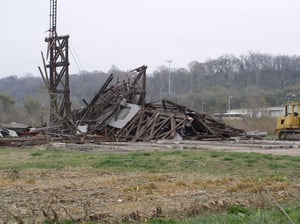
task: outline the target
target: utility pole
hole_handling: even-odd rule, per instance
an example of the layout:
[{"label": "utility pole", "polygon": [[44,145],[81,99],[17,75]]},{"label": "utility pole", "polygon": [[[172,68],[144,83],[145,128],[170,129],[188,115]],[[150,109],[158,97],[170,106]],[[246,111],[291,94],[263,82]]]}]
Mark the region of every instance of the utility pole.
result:
[{"label": "utility pole", "polygon": [[203,102],[201,104],[201,111],[203,114],[204,110],[204,105],[207,103]]},{"label": "utility pole", "polygon": [[57,0],[50,0],[50,22],[49,37],[45,38],[45,43],[46,41],[48,45],[47,54],[46,60],[42,52],[42,55],[44,70],[39,67],[40,72],[44,82],[48,90],[50,98],[50,112],[49,123],[55,123],[61,120],[65,117],[69,117],[71,112],[70,92],[69,81],[69,43],[68,45],[69,35],[61,36],[57,36]]},{"label": "utility pole", "polygon": [[231,107],[231,98],[233,98],[233,96],[228,96],[228,113],[230,113]]},{"label": "utility pole", "polygon": [[285,89],[286,85],[290,80],[284,80],[283,83],[283,89]]},{"label": "utility pole", "polygon": [[171,93],[171,73],[170,64],[174,61],[170,60],[167,60],[168,64],[169,64],[169,68],[168,81],[168,94],[170,97]]}]

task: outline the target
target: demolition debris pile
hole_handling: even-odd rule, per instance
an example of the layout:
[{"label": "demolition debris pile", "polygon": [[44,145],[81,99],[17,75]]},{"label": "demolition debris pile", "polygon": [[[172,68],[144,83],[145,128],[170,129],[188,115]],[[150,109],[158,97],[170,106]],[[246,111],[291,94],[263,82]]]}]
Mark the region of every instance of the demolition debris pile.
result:
[{"label": "demolition debris pile", "polygon": [[128,75],[128,80],[111,85],[114,75],[110,75],[106,81],[93,98],[89,104],[85,101],[85,108],[78,110],[74,110],[69,117],[57,117],[55,121],[49,129],[49,134],[56,137],[65,136],[83,136],[89,138],[92,136],[103,136],[105,140],[120,141],[146,141],[164,139],[172,139],[176,137],[183,139],[202,140],[217,139],[221,140],[244,135],[244,131],[226,125],[215,120],[207,114],[194,111],[186,107],[164,99],[158,102],[148,103],[145,102],[146,94],[146,65],[130,71]]},{"label": "demolition debris pile", "polygon": [[[110,75],[94,97],[89,103],[84,99],[85,106],[81,109],[74,110],[69,114],[62,116],[56,114],[46,127],[31,130],[23,129],[16,132],[21,136],[28,136],[42,133],[39,138],[31,139],[28,144],[39,144],[43,143],[47,135],[52,141],[69,142],[81,142],[114,141],[118,142],[127,141],[146,141],[168,139],[201,140],[221,140],[228,139],[232,137],[240,137],[245,136],[245,131],[231,127],[217,121],[207,114],[194,111],[186,107],[164,99],[158,102],[146,103],[146,66],[142,66],[129,72],[127,81],[118,82],[111,84],[113,80],[113,75]],[[15,144],[18,145],[23,140],[19,139]]]}]

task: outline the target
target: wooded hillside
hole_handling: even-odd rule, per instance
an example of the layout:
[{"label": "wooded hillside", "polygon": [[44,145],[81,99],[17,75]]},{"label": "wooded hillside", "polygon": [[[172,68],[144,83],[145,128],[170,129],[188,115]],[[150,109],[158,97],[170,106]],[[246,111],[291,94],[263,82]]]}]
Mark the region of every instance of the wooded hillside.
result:
[{"label": "wooded hillside", "polygon": [[[199,111],[203,110],[208,113],[223,112],[228,109],[228,97],[231,96],[231,108],[256,108],[272,106],[279,106],[288,101],[298,101],[300,93],[300,56],[273,55],[249,52],[248,54],[237,57],[233,55],[224,55],[216,59],[210,59],[205,62],[192,61],[186,68],[171,68],[170,72],[171,94],[168,94],[168,89],[169,69],[167,65],[160,67],[151,74],[148,71],[147,86],[147,101],[154,101],[159,99],[166,98]],[[0,79],[0,107],[2,114],[0,118],[0,122],[5,123],[12,121],[37,124],[42,120],[42,114],[45,121],[48,104],[48,94],[45,89],[41,78],[28,76],[20,78],[14,76],[10,76],[5,78]],[[89,72],[83,71],[79,74],[71,75],[70,80],[72,107],[77,108],[82,106],[82,99],[89,101],[99,89],[106,79],[108,75],[112,73],[119,77],[119,82],[123,79],[127,79],[126,72],[120,70],[114,66],[106,73],[99,71]]]}]

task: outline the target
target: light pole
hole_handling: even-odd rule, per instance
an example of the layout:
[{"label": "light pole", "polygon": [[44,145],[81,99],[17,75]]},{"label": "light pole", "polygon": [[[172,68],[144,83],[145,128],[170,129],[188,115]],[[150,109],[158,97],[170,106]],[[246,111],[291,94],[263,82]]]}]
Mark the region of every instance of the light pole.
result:
[{"label": "light pole", "polygon": [[201,108],[202,114],[204,112],[204,108],[205,102],[202,102],[201,104]]},{"label": "light pole", "polygon": [[169,65],[169,69],[168,82],[168,94],[171,95],[171,72],[170,65],[172,62],[172,60],[167,60],[167,61]]},{"label": "light pole", "polygon": [[231,98],[233,98],[233,96],[228,96],[228,112],[230,115],[231,105]]},{"label": "light pole", "polygon": [[286,85],[289,81],[290,80],[284,80],[283,85],[283,89],[285,89]]}]

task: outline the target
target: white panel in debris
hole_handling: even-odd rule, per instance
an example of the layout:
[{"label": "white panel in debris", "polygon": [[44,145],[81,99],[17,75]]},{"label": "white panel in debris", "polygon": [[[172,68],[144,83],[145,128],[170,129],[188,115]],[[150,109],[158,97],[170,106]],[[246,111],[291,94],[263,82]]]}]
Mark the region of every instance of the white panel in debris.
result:
[{"label": "white panel in debris", "polygon": [[110,118],[110,119],[108,123],[109,126],[121,129],[121,128],[125,127],[126,124],[140,111],[141,107],[137,105],[127,103],[125,107],[120,110],[118,115],[116,119],[114,115]]},{"label": "white panel in debris", "polygon": [[7,129],[8,132],[10,137],[18,137],[18,135],[16,131]]},{"label": "white panel in debris", "polygon": [[88,125],[80,125],[76,128],[78,128],[77,134],[87,133]]}]

